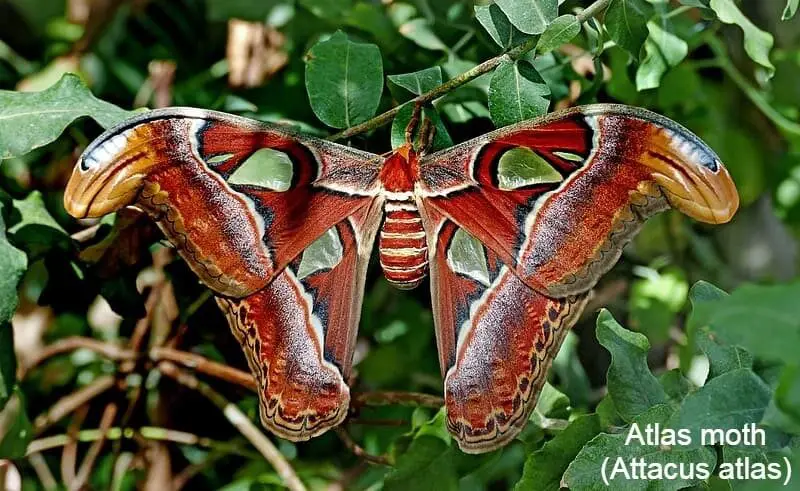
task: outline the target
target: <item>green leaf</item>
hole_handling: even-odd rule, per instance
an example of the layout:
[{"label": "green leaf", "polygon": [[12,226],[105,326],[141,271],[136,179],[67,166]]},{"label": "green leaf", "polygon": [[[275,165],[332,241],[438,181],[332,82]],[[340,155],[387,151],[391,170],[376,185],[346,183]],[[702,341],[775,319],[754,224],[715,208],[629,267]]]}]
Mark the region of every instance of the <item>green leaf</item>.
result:
[{"label": "green leaf", "polygon": [[535,489],[542,491],[556,491],[560,489],[562,476],[582,447],[601,431],[600,420],[597,414],[582,415],[572,421],[569,426],[549,441],[539,450],[530,454],[526,460],[521,480],[516,484],[515,489],[519,491]]},{"label": "green leaf", "polygon": [[399,33],[392,22],[386,15],[383,8],[380,4],[358,2],[350,11],[345,21],[347,25],[355,27],[371,34],[379,44],[384,53],[389,53],[393,52],[402,45],[403,40]]},{"label": "green leaf", "polygon": [[619,413],[626,421],[630,421],[653,406],[667,401],[667,394],[659,382],[649,369],[647,363],[647,356],[650,346],[647,339],[644,335],[625,330],[607,310],[602,310],[597,320],[596,336],[601,345],[609,351],[612,358],[607,377],[608,391]]},{"label": "green leaf", "polygon": [[[7,239],[6,234],[6,229],[3,219],[2,214],[0,214],[0,324],[4,325],[11,320],[17,306],[17,286],[23,274],[27,268],[27,258],[24,253],[10,244]],[[2,210],[2,205],[0,205],[0,210]]]},{"label": "green leaf", "polygon": [[33,191],[24,200],[14,200],[14,209],[21,215],[21,220],[9,228],[9,233],[16,234],[22,229],[27,226],[34,225],[38,225],[57,230],[62,234],[66,236],[66,232],[50,214],[45,205],[41,191]]},{"label": "green leaf", "polygon": [[422,435],[413,439],[405,453],[398,457],[395,468],[385,479],[383,489],[387,491],[416,489],[425,490],[458,490],[458,478],[451,453],[451,447],[440,438],[432,435]]},{"label": "green leaf", "polygon": [[783,12],[782,16],[782,20],[787,21],[792,19],[795,15],[797,11],[800,6],[800,0],[787,0],[787,4]]},{"label": "green leaf", "polygon": [[747,369],[752,368],[753,360],[751,355],[743,348],[736,346],[723,345],[719,344],[711,333],[707,332],[700,332],[697,337],[698,345],[703,352],[709,359],[709,369],[708,380],[712,379],[730,371],[743,368]]},{"label": "green leaf", "polygon": [[530,420],[542,422],[542,418],[552,418],[567,417],[570,404],[569,398],[563,393],[554,387],[549,382],[545,382],[540,394]]},{"label": "green leaf", "polygon": [[703,327],[707,327],[709,320],[713,314],[715,308],[715,303],[726,298],[728,293],[709,283],[704,281],[700,281],[692,286],[689,293],[689,297],[692,307],[691,312],[687,321],[687,331],[691,334]]},{"label": "green leaf", "polygon": [[[437,110],[431,107],[423,107],[423,113],[424,117],[430,120],[435,130],[432,150],[439,150],[453,146],[453,141],[448,132]],[[411,103],[406,103],[400,110],[393,121],[391,132],[391,138],[392,148],[395,149],[406,143],[405,138],[405,131],[413,115],[414,105]]]},{"label": "green leaf", "polygon": [[769,55],[774,43],[773,35],[760,29],[749,20],[739,9],[736,5],[733,0],[710,0],[710,8],[716,13],[720,21],[727,24],[733,24],[737,25],[742,29],[744,36],[744,44],[745,50],[751,59],[766,69],[770,77],[774,74],[775,69],[769,58]]},{"label": "green leaf", "polygon": [[611,397],[607,395],[597,404],[596,411],[600,420],[601,429],[602,428],[607,431],[615,429],[624,426],[626,423],[620,416]]},{"label": "green leaf", "polygon": [[554,20],[541,35],[536,46],[536,51],[541,54],[549,52],[570,41],[581,32],[581,25],[576,16],[568,14],[559,17]]},{"label": "green leaf", "polygon": [[32,439],[33,435],[33,429],[25,409],[24,398],[20,389],[16,388],[13,396],[5,407],[0,413],[0,458],[7,459],[18,459],[24,457],[29,443]]},{"label": "green leaf", "polygon": [[350,41],[345,33],[339,31],[325,41],[320,41],[312,47],[306,58],[306,88],[313,111],[322,122],[334,128],[346,128],[370,119],[375,113],[378,107],[383,89],[383,66],[379,48],[373,44],[357,43]]},{"label": "green leaf", "polygon": [[[390,89],[394,86],[404,89],[414,95],[419,96],[433,89],[442,84],[443,78],[441,67],[437,66],[415,72],[395,75],[390,75],[387,77],[390,83]],[[404,97],[401,93],[399,97]],[[408,99],[407,97],[403,102]]]},{"label": "green leaf", "polygon": [[672,268],[660,272],[648,269],[649,274],[633,283],[629,300],[630,319],[629,324],[631,328],[646,334],[651,342],[658,343],[666,341],[676,316],[682,309],[686,301],[689,290],[688,284],[681,270]]},{"label": "green leaf", "polygon": [[488,5],[476,5],[474,8],[476,18],[496,43],[503,49],[508,49],[521,43],[528,35],[518,30],[508,19],[506,15],[497,4],[493,3]]},{"label": "green leaf", "polygon": [[531,34],[540,34],[544,32],[548,26],[558,15],[558,0],[495,0],[495,4],[505,13],[511,23],[518,29],[524,33]]},{"label": "green leaf", "polygon": [[495,71],[492,77],[489,89],[489,108],[493,121],[498,128],[537,117],[546,113],[550,103],[549,99],[550,91],[548,86],[530,62],[524,60],[510,61],[503,60]]},{"label": "green leaf", "polygon": [[10,322],[2,322],[0,325],[0,411],[4,408],[10,399],[17,384],[16,376],[17,366],[17,362],[14,347],[14,333]]},{"label": "green leaf", "polygon": [[652,5],[645,0],[612,0],[605,14],[604,22],[610,36],[619,46],[627,51],[638,60],[641,49],[648,36],[647,22],[655,14]]},{"label": "green leaf", "polygon": [[559,383],[559,388],[567,395],[574,405],[579,407],[586,405],[590,402],[591,383],[581,362],[578,355],[578,350],[579,338],[572,330],[567,335],[560,349],[553,362],[552,371],[558,377]]},{"label": "green leaf", "polygon": [[[682,489],[700,482],[700,479],[626,479],[624,472],[613,472],[617,467],[641,459],[650,466],[662,468],[667,462],[685,466],[703,464],[707,466],[709,476],[715,467],[716,457],[714,450],[704,447],[688,450],[683,446],[653,445],[644,445],[635,437],[626,445],[627,431],[619,434],[600,434],[585,445],[567,469],[563,479],[563,485],[574,491],[608,489],[600,480],[601,470],[605,464],[607,478],[612,489],[617,490],[668,491]],[[633,421],[643,431],[649,425],[659,424],[662,428],[673,414],[674,410],[671,406],[659,404],[651,408]],[[630,474],[631,465],[626,465]]]},{"label": "green leaf", "polygon": [[674,369],[664,373],[659,377],[659,381],[666,393],[670,402],[677,405],[694,389],[693,384],[683,375],[679,369]]},{"label": "green leaf", "polygon": [[14,214],[19,216],[19,219],[8,231],[15,244],[25,250],[30,257],[37,257],[56,247],[69,248],[70,239],[66,232],[50,214],[45,205],[42,195],[39,191],[33,191],[23,200],[13,200]]},{"label": "green leaf", "polygon": [[102,126],[107,128],[129,117],[131,113],[121,109],[114,105],[95,98],[76,75],[66,74],[56,84],[41,92],[26,93],[9,91],[0,91],[0,160],[20,156],[55,140],[75,120],[82,117],[91,117]]},{"label": "green leaf", "polygon": [[784,413],[790,416],[796,424],[800,424],[800,368],[796,366],[786,366],[782,372],[775,393],[775,402],[778,408]]},{"label": "green leaf", "polygon": [[670,422],[670,427],[676,429],[688,429],[692,436],[692,444],[684,448],[696,448],[702,445],[701,429],[741,429],[747,424],[760,422],[772,397],[772,393],[768,385],[750,369],[735,369],[710,380],[705,385],[686,397],[681,406]]},{"label": "green leaf", "polygon": [[6,238],[5,226],[2,215],[2,205],[0,205],[0,409],[5,408],[16,385],[16,377],[17,363],[14,349],[13,332],[10,321],[16,309],[18,303],[17,286],[27,268],[27,258],[25,254],[11,245]]},{"label": "green leaf", "polygon": [[679,3],[683,5],[699,8],[708,8],[708,0],[679,0]]},{"label": "green leaf", "polygon": [[660,81],[668,69],[679,64],[688,55],[688,46],[686,42],[658,26],[655,22],[648,22],[647,27],[649,34],[645,44],[645,56],[637,70],[636,79],[637,90],[641,91],[656,88],[660,85]]},{"label": "green leaf", "polygon": [[[770,450],[760,446],[747,446],[739,447],[723,446],[722,451],[722,461],[718,470],[719,476],[728,480],[736,491],[743,491],[750,490],[761,491],[782,490],[786,488],[783,482],[784,476],[777,479],[758,479],[754,477],[747,479],[736,479],[743,476],[741,471],[746,467],[749,471],[750,476],[754,476],[753,472],[759,464],[766,466],[773,464],[786,471],[786,466],[784,458],[794,460],[790,449]],[[796,467],[797,461],[791,463],[793,472]],[[791,482],[796,482],[794,477]]]},{"label": "green leaf", "polygon": [[426,49],[432,50],[447,51],[448,47],[444,43],[434,32],[430,23],[427,19],[421,18],[416,18],[405,23],[400,26],[399,33],[419,46]]},{"label": "green leaf", "polygon": [[763,286],[746,285],[738,289],[729,296],[711,305],[713,311],[707,315],[707,323],[719,339],[729,344],[742,346],[757,358],[795,364],[797,360],[797,346],[800,346],[800,304],[797,300],[800,296],[800,282],[787,285]]},{"label": "green leaf", "polygon": [[345,16],[352,6],[352,0],[299,0],[298,3],[316,16],[323,19],[329,20],[338,20]]}]

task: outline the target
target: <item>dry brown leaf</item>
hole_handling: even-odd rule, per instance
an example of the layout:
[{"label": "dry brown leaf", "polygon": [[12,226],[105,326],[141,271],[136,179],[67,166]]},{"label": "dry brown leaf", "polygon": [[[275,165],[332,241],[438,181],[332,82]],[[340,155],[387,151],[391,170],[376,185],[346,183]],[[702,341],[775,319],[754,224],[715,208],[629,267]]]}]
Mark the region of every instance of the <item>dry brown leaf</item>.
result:
[{"label": "dry brown leaf", "polygon": [[250,22],[237,19],[230,19],[228,25],[227,56],[229,71],[229,84],[233,87],[251,88],[261,86],[288,63],[288,56],[282,49],[285,42],[285,36],[274,28],[258,22]]}]

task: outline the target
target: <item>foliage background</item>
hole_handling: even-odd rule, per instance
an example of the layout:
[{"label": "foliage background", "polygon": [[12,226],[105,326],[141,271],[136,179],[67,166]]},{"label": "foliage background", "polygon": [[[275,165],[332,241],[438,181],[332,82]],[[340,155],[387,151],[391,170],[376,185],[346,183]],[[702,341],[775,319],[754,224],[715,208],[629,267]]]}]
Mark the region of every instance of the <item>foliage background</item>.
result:
[{"label": "foliage background", "polygon": [[[318,489],[558,489],[599,489],[599,466],[603,456],[645,456],[652,461],[707,462],[713,468],[747,455],[754,461],[799,460],[793,451],[800,428],[800,324],[797,243],[800,221],[800,31],[797,0],[615,0],[609,1],[499,0],[493,5],[464,1],[266,0],[0,0],[0,89],[0,174],[0,450],[7,487],[21,473],[24,489],[272,489],[284,482],[273,464],[288,463],[307,487]],[[743,207],[732,224],[708,229],[672,212],[653,218],[598,287],[589,308],[560,353],[538,408],[520,438],[504,449],[478,457],[461,454],[445,433],[436,400],[409,396],[416,404],[360,404],[344,430],[299,445],[269,437],[282,457],[267,462],[249,442],[266,439],[232,423],[230,412],[217,409],[231,401],[250,419],[257,422],[256,398],[245,388],[210,377],[186,353],[245,370],[244,358],[207,292],[140,215],[128,211],[95,223],[70,220],[61,204],[65,182],[82,147],[133,108],[181,105],[211,108],[294,125],[311,134],[325,136],[363,122],[488,61],[498,67],[437,99],[427,113],[438,125],[437,145],[444,146],[556,108],[604,100],[639,105],[664,114],[693,129],[719,153],[738,184]],[[390,391],[441,394],[427,287],[409,293],[391,290],[374,266],[369,275],[357,355],[355,390],[395,403]],[[622,446],[620,434],[633,422],[659,422],[672,427],[739,427],[752,421],[770,429],[766,448],[725,446],[681,448]],[[716,476],[704,481],[615,482],[618,489],[765,489],[769,486]],[[404,105],[395,122],[346,139],[349,144],[381,154],[398,142],[411,111]],[[356,54],[348,71],[341,65],[345,48]]]}]

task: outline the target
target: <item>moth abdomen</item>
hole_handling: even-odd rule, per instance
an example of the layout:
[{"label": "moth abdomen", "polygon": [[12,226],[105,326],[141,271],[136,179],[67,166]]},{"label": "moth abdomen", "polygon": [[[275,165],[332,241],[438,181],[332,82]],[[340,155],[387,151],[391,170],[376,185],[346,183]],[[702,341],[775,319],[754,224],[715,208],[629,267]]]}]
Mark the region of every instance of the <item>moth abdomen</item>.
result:
[{"label": "moth abdomen", "polygon": [[428,254],[427,241],[419,212],[415,204],[409,201],[387,200],[384,206],[385,218],[379,234],[379,257],[384,274],[388,281],[398,288],[403,289],[413,289],[421,283],[427,274],[428,268]]}]

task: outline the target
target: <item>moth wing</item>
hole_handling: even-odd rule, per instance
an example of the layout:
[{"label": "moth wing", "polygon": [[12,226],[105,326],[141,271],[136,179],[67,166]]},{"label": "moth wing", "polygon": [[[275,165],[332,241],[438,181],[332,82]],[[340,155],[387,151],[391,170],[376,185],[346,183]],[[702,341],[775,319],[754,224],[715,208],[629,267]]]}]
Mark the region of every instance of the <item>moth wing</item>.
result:
[{"label": "moth wing", "polygon": [[362,302],[367,268],[374,239],[382,214],[381,203],[376,199],[366,208],[358,211],[328,230],[297,257],[264,289],[240,299],[217,297],[217,301],[227,318],[234,334],[244,349],[249,365],[257,380],[262,423],[276,435],[295,441],[312,438],[341,423],[347,415],[350,397],[347,382],[350,372]]},{"label": "moth wing", "polygon": [[556,113],[540,119],[515,125],[424,158],[421,163],[420,204],[458,224],[490,249],[528,285],[549,296],[561,298],[586,292],[617,262],[623,248],[648,217],[671,206],[702,222],[721,223],[730,220],[740,203],[733,181],[713,151],[692,133],[671,120],[644,110],[616,105],[594,105]]},{"label": "moth wing", "polygon": [[494,252],[483,246],[480,241],[450,220],[434,214],[426,214],[426,222],[435,226],[430,264],[431,285],[437,344],[444,381],[447,427],[463,451],[470,453],[488,452],[506,444],[521,431],[535,406],[549,369],[569,329],[578,318],[585,302],[586,295],[556,299],[545,296],[524,283]]},{"label": "moth wing", "polygon": [[67,186],[64,201],[67,212],[79,218],[101,216],[128,205],[138,206],[150,214],[196,274],[214,291],[225,296],[243,297],[262,289],[312,242],[346,218],[368,208],[379,188],[378,175],[381,157],[323,141],[300,136],[277,126],[218,112],[187,108],[171,108],[148,112],[124,122],[100,136],[83,153]]}]

